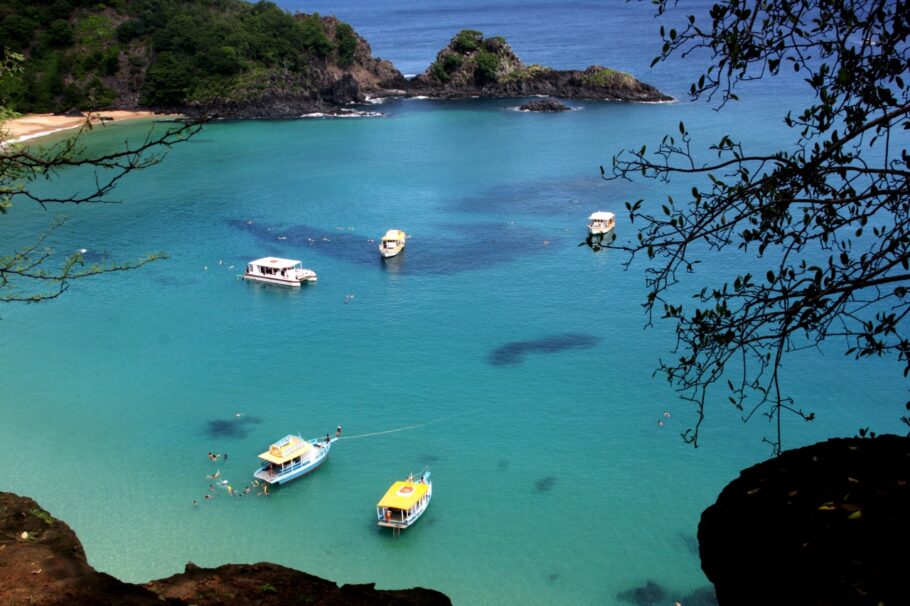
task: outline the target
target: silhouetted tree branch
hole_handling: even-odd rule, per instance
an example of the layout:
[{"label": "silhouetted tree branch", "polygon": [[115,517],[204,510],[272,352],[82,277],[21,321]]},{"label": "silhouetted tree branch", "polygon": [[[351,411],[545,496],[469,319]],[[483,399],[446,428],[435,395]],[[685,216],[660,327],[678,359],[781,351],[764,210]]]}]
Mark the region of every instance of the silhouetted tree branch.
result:
[{"label": "silhouetted tree branch", "polygon": [[[910,346],[905,319],[910,309],[910,203],[910,157],[906,148],[910,111],[908,92],[910,5],[905,1],[810,0],[753,2],[726,0],[712,5],[707,26],[691,14],[681,30],[662,28],[663,48],[655,63],[699,50],[711,55],[706,69],[689,90],[693,98],[717,99],[719,110],[736,98],[739,83],[777,76],[784,67],[801,73],[815,97],[798,115],[781,116],[794,135],[790,145],[769,154],[747,153],[742,143],[727,135],[709,147],[711,161],[697,159],[691,134],[682,122],[677,133],[665,136],[655,149],[624,150],[601,172],[606,179],[646,178],[666,182],[678,175],[702,178],[685,199],[656,204],[639,200],[626,203],[630,218],[641,226],[636,244],[620,247],[656,261],[646,270],[648,323],[657,315],[675,321],[678,359],[660,362],[660,370],[684,398],[696,404],[697,420],[683,437],[697,447],[710,387],[726,382],[729,401],[747,420],[760,411],[776,422],[776,436],[769,441],[777,453],[781,448],[781,414],[786,410],[807,421],[815,417],[782,394],[779,371],[784,354],[835,338],[845,339],[845,353],[857,357],[896,356],[910,374]],[[696,272],[702,256],[731,248],[753,253],[762,271],[740,271],[732,280],[701,289],[688,307],[673,295],[682,273]],[[658,13],[666,13],[676,2],[657,0]],[[726,377],[737,368],[737,381]]]}]

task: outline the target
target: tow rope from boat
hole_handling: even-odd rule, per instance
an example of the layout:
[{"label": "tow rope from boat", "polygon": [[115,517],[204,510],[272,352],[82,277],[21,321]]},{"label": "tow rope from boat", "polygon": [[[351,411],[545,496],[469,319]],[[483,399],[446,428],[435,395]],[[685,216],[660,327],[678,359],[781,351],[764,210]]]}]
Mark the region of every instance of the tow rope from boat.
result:
[{"label": "tow rope from boat", "polygon": [[350,440],[377,436],[400,432],[411,430],[438,423],[446,421],[465,413],[461,413],[459,414],[453,415],[440,419],[393,429],[350,436],[342,436],[335,439],[337,440]]}]

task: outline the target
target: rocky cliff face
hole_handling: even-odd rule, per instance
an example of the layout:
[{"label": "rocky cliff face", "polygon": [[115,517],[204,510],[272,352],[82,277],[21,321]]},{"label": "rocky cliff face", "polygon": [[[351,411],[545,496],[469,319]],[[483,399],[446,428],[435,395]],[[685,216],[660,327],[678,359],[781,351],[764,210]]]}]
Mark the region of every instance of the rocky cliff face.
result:
[{"label": "rocky cliff face", "polygon": [[544,95],[570,99],[638,101],[656,102],[673,100],[652,86],[641,82],[629,74],[600,66],[591,66],[584,70],[556,70],[538,65],[525,66],[502,37],[484,38],[480,31],[464,30],[453,38],[448,46],[439,52],[435,61],[426,71],[408,83],[407,93],[412,96],[423,95],[443,98],[488,97],[514,97]]},{"label": "rocky cliff face", "polygon": [[69,526],[51,516],[33,500],[10,493],[0,493],[0,605],[71,606],[83,604],[121,606],[175,606],[256,605],[265,606],[310,603],[332,606],[359,605],[433,606],[451,604],[450,600],[439,592],[420,588],[401,590],[377,590],[371,585],[346,585],[340,587],[333,582],[274,564],[226,565],[213,569],[203,569],[188,563],[185,572],[141,586],[127,583],[95,570],[88,564],[80,541]]},{"label": "rocky cliff face", "polygon": [[[296,117],[309,113],[337,113],[344,106],[365,101],[367,95],[377,96],[397,92],[406,87],[407,81],[390,61],[373,57],[371,48],[366,40],[352,31],[356,44],[353,51],[353,59],[348,63],[342,64],[333,57],[315,61],[302,71],[282,70],[268,70],[235,82],[222,94],[214,96],[212,100],[200,99],[186,106],[169,109],[192,114],[201,111],[224,118]],[[322,26],[330,42],[337,45],[339,27],[345,25],[335,17],[323,17]]]},{"label": "rocky cliff face", "polygon": [[784,605],[791,606],[891,605],[910,604],[910,588],[905,577],[910,568],[910,437],[882,436],[870,439],[835,439],[794,450],[745,470],[723,490],[716,502],[703,513],[698,534],[703,571],[714,584],[720,606]]}]

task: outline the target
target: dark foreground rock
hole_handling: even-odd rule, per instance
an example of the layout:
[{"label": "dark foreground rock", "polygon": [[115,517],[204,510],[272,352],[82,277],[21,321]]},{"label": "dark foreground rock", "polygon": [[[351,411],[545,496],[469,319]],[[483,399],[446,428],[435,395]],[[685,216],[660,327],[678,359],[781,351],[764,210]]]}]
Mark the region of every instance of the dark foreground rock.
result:
[{"label": "dark foreground rock", "polygon": [[80,541],[68,525],[52,517],[33,500],[10,493],[0,493],[0,604],[49,606],[78,605],[170,606],[259,605],[263,606],[312,603],[331,606],[352,605],[447,605],[451,603],[445,595],[429,589],[377,590],[371,585],[347,585],[339,587],[333,582],[275,564],[227,565],[208,570],[188,563],[185,572],[141,586],[123,582],[109,575],[97,571],[88,564]]},{"label": "dark foreground rock", "polygon": [[539,100],[527,102],[519,106],[519,109],[523,111],[538,112],[557,112],[568,111],[571,109],[561,102],[551,99],[546,99],[542,100]]},{"label": "dark foreground rock", "polygon": [[716,502],[703,513],[698,533],[702,568],[715,587],[719,605],[744,606],[778,604],[793,606],[887,605],[910,604],[910,585],[906,581],[910,558],[910,438],[889,435],[868,439],[834,439],[788,452],[746,470],[723,490]]}]

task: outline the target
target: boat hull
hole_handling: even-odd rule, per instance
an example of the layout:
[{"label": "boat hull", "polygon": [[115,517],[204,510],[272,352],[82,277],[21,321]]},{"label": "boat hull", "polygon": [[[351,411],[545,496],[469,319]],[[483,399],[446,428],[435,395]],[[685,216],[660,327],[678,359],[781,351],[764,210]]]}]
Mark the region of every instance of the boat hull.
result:
[{"label": "boat hull", "polygon": [[301,280],[285,279],[247,274],[243,274],[243,278],[247,280],[292,287],[300,287],[303,282],[316,281],[316,278],[305,279]]},{"label": "boat hull", "polygon": [[401,248],[389,250],[380,248],[380,254],[383,259],[389,259],[397,256],[403,252],[404,248],[403,245]]},{"label": "boat hull", "polygon": [[610,232],[615,228],[612,227],[605,228],[603,227],[590,227],[589,225],[588,232],[591,235],[604,235]]},{"label": "boat hull", "polygon": [[272,485],[282,485],[309,474],[319,468],[328,458],[330,448],[330,444],[328,447],[322,446],[319,454],[313,459],[282,473],[274,473],[265,468],[261,468],[254,473],[255,478]]},{"label": "boat hull", "polygon": [[377,522],[380,527],[386,527],[396,529],[403,529],[408,528],[416,523],[420,519],[427,509],[429,504],[429,499],[427,505],[408,520],[404,522],[388,521],[381,519]]}]

